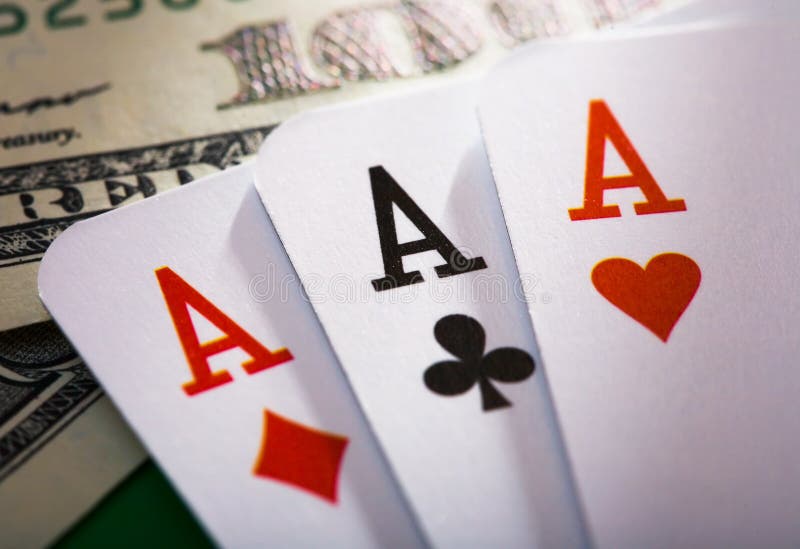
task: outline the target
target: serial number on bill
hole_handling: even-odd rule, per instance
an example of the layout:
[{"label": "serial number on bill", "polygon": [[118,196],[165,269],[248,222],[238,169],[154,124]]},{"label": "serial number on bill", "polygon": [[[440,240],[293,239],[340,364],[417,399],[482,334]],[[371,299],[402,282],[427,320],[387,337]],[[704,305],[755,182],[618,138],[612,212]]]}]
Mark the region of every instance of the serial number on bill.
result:
[{"label": "serial number on bill", "polygon": [[[130,19],[140,15],[145,10],[145,0],[51,0],[33,8],[28,2],[0,2],[0,38],[24,32],[33,18],[40,17],[47,29],[56,30],[80,27],[100,20],[111,23]],[[200,4],[202,0],[151,0],[150,5],[164,9],[178,11],[191,9]],[[96,15],[87,11],[97,11],[87,4],[102,4],[106,9]],[[226,0],[230,2],[242,2],[248,0]]]}]

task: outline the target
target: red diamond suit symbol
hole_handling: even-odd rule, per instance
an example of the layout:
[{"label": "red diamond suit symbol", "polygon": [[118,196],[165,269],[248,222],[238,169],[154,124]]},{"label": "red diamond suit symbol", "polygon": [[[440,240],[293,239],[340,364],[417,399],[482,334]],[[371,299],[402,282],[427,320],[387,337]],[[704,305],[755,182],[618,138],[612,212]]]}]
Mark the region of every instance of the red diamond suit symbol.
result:
[{"label": "red diamond suit symbol", "polygon": [[338,479],[345,451],[349,440],[343,436],[318,430],[290,420],[265,409],[262,444],[252,473],[258,476],[282,482],[310,492],[332,503],[337,503],[337,495]]}]

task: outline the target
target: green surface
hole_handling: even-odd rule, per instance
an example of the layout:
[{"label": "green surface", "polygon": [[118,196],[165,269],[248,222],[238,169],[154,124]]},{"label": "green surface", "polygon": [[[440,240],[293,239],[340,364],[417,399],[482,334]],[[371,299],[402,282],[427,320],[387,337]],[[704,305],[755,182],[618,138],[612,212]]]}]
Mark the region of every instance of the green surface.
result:
[{"label": "green surface", "polygon": [[149,459],[117,488],[101,501],[99,505],[54,545],[54,549],[91,548],[146,548],[150,549],[183,547],[202,548],[213,548],[212,543],[158,468]]}]

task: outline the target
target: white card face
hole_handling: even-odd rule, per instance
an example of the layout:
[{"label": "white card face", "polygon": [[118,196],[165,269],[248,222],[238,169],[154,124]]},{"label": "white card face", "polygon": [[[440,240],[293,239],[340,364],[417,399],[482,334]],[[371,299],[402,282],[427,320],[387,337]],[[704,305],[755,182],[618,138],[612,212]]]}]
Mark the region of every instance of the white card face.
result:
[{"label": "white card face", "polygon": [[568,43],[522,51],[488,76],[479,111],[491,163],[520,272],[539,279],[551,302],[529,299],[529,307],[571,462],[592,533],[600,547],[793,547],[800,544],[800,429],[800,371],[795,367],[800,349],[800,298],[797,206],[800,190],[796,183],[799,74],[790,62],[800,56],[800,28],[793,26],[761,26],[692,33]]},{"label": "white card face", "polygon": [[690,22],[709,20],[714,21],[722,20],[731,22],[747,20],[751,21],[759,19],[775,19],[789,17],[800,17],[800,3],[795,0],[695,0],[679,7],[655,14],[642,20],[641,24],[646,26],[680,24]]},{"label": "white card face", "polygon": [[[260,202],[252,182],[252,165],[245,165],[194,183],[190,186],[74,225],[50,247],[40,268],[39,287],[44,303],[137,433],[218,543],[230,547],[282,546],[413,547],[420,545],[419,534],[319,325]],[[214,376],[202,375],[202,364],[209,364]],[[198,374],[192,375],[190,355],[197,361]]]},{"label": "white card face", "polygon": [[256,186],[362,406],[423,528],[435,546],[576,546],[585,542],[533,337],[475,115],[477,82],[472,84],[305,114],[283,124],[263,145],[257,163]]}]

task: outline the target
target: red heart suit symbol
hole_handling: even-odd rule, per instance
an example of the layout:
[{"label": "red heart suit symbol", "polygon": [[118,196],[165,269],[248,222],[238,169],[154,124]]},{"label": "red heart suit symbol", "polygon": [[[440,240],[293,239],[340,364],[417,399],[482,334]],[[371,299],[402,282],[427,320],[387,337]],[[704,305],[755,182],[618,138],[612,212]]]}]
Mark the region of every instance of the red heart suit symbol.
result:
[{"label": "red heart suit symbol", "polygon": [[676,324],[692,300],[700,284],[701,270],[690,257],[675,253],[666,253],[654,257],[648,262],[644,269],[634,262],[624,258],[612,258],[602,261],[595,266],[592,272],[592,281],[596,289],[610,302],[632,318],[643,325],[665,342]]}]

